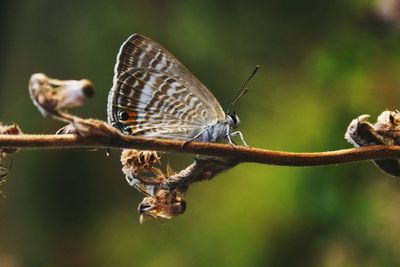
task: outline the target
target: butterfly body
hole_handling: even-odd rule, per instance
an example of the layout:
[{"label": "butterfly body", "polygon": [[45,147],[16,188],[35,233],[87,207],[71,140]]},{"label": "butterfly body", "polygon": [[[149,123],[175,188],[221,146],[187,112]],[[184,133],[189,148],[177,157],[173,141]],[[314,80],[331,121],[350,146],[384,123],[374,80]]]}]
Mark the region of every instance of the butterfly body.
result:
[{"label": "butterfly body", "polygon": [[238,134],[242,137],[241,132],[232,132],[232,129],[237,127],[239,120],[236,114],[225,114],[219,103],[210,91],[169,52],[159,44],[149,38],[135,34],[127,39],[121,47],[117,57],[117,61],[114,71],[113,87],[110,91],[108,101],[108,122],[126,134],[149,137],[168,138],[188,141],[217,142],[227,139],[231,142],[230,136]]}]

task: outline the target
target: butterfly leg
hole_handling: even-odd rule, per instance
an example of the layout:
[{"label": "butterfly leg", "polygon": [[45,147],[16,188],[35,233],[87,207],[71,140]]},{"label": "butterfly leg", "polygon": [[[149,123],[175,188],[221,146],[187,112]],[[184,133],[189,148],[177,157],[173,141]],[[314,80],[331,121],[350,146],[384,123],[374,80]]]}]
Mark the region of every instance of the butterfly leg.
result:
[{"label": "butterfly leg", "polygon": [[230,137],[232,136],[239,135],[239,136],[241,140],[245,146],[249,147],[249,146],[245,141],[243,135],[240,131],[237,131],[233,132],[228,135],[228,139],[231,143]]},{"label": "butterfly leg", "polygon": [[231,134],[228,134],[227,137],[229,144],[235,148],[236,144],[237,145],[231,138]]},{"label": "butterfly leg", "polygon": [[231,138],[232,133],[230,132],[230,128],[227,124],[226,129],[226,138],[227,138],[230,145],[235,149],[237,145]]}]

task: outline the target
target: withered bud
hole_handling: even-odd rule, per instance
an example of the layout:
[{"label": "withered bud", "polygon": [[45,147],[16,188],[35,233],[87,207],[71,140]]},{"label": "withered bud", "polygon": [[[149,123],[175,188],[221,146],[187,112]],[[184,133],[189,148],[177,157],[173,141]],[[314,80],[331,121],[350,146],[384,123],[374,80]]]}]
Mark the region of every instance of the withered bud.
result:
[{"label": "withered bud", "polygon": [[[398,112],[384,111],[378,118],[376,123],[373,125],[368,121],[369,115],[362,115],[352,121],[347,130],[345,135],[345,139],[356,147],[359,147],[375,145],[399,145],[400,130],[399,128],[400,116]],[[383,160],[374,160],[373,162],[383,171],[393,176],[400,176],[400,163],[398,159],[387,159]]]},{"label": "withered bud", "polygon": [[400,143],[400,114],[397,110],[396,112],[390,111],[384,111],[378,118],[377,122],[374,126],[374,128],[378,134],[382,136],[384,138],[386,146],[387,145],[399,145]]},{"label": "withered bud", "polygon": [[384,22],[388,24],[390,24],[398,28],[400,27],[400,0],[375,0],[375,15],[379,18]]},{"label": "withered bud", "polygon": [[90,81],[85,79],[81,80],[59,80],[50,78],[42,73],[36,73],[31,76],[29,83],[29,92],[34,103],[43,115],[46,116],[57,113],[60,110],[82,106],[87,99],[91,98],[94,94],[94,89],[93,85]]},{"label": "withered bud", "polygon": [[378,136],[374,129],[374,126],[368,121],[369,115],[365,114],[358,117],[351,122],[345,134],[345,139],[354,146],[357,147],[372,145],[380,145],[384,143],[380,136]]},{"label": "withered bud", "polygon": [[400,116],[399,112],[389,111],[384,111],[378,116],[377,121],[374,126],[374,128],[378,131],[399,130],[400,128]]},{"label": "withered bud", "polygon": [[138,207],[138,212],[140,215],[140,223],[142,223],[148,219],[170,219],[184,213],[186,209],[186,201],[174,191],[159,189],[154,196],[145,197]]},{"label": "withered bud", "polygon": [[[22,132],[18,126],[19,125],[14,124],[10,125],[2,125],[0,122],[0,135],[18,135],[22,134]],[[16,148],[3,148],[1,149],[0,150],[0,157],[2,153],[4,153],[9,154],[17,152],[19,150]]]},{"label": "withered bud", "polygon": [[123,166],[122,170],[124,174],[128,177],[132,177],[136,174],[142,171],[151,171],[156,164],[160,164],[160,158],[156,151],[152,151],[144,150],[144,151],[133,149],[124,149],[121,154],[121,162]]}]

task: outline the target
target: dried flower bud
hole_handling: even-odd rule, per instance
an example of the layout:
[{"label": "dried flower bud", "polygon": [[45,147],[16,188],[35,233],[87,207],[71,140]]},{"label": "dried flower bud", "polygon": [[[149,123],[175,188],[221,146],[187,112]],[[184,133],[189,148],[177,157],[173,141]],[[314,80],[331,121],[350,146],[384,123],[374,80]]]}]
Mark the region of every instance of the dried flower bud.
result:
[{"label": "dried flower bud", "polygon": [[83,105],[85,101],[94,95],[93,85],[90,81],[85,79],[81,80],[59,80],[50,78],[41,73],[36,73],[31,76],[29,83],[29,92],[34,103],[42,114],[44,116],[46,116],[58,114],[58,111]]},{"label": "dried flower bud", "polygon": [[364,114],[353,120],[350,124],[345,134],[345,139],[350,143],[357,147],[372,145],[379,145],[383,144],[383,140],[381,140],[381,137],[376,134],[371,123],[368,122],[369,115]]},{"label": "dried flower bud", "polygon": [[381,19],[384,23],[390,24],[398,28],[400,27],[400,1],[398,0],[375,0],[375,13],[377,17]]},{"label": "dried flower bud", "polygon": [[186,209],[186,201],[174,191],[159,189],[154,196],[145,197],[138,207],[138,211],[140,215],[140,223],[142,223],[146,220],[151,218],[156,219],[170,219],[184,213]]},{"label": "dried flower bud", "polygon": [[399,145],[400,143],[400,114],[397,110],[396,112],[390,111],[385,111],[378,117],[377,122],[374,126],[375,131],[383,138],[386,145]]},{"label": "dried flower bud", "polygon": [[121,160],[123,167],[123,171],[128,183],[146,196],[141,203],[138,208],[141,223],[147,219],[170,219],[184,213],[186,209],[186,202],[182,197],[187,191],[191,184],[198,181],[210,179],[219,173],[227,170],[235,166],[240,162],[236,159],[230,158],[215,158],[211,157],[205,158],[196,157],[195,162],[179,172],[174,172],[168,163],[165,174],[160,168],[153,167],[161,162],[156,152],[152,151],[142,151],[131,149],[122,151]]},{"label": "dried flower bud", "polygon": [[[345,135],[345,139],[356,147],[376,145],[399,145],[399,139],[400,133],[399,129],[400,115],[398,112],[384,111],[378,118],[377,122],[373,125],[367,121],[370,115],[362,115],[352,121],[347,130]],[[383,171],[393,176],[400,176],[400,163],[398,159],[387,159],[383,160],[374,160],[373,162]]]},{"label": "dried flower bud", "polygon": [[[2,125],[0,122],[0,135],[18,135],[22,134],[22,132],[18,126],[19,125],[14,124],[10,125]],[[2,152],[3,153],[9,154],[17,152],[19,150],[16,148],[4,148],[0,149],[0,157]]]},{"label": "dried flower bud", "polygon": [[121,158],[121,162],[123,166],[122,170],[125,175],[129,177],[133,177],[136,174],[142,171],[151,171],[156,164],[160,164],[160,158],[156,151],[146,151],[148,150],[143,151],[134,149],[126,149],[122,151]]},{"label": "dried flower bud", "polygon": [[[160,164],[160,158],[156,151],[143,151],[132,149],[124,149],[121,154],[121,162],[123,166],[122,171],[125,175],[126,180],[130,186],[134,187],[140,192],[148,196],[154,195],[155,187],[161,184],[161,180],[159,179],[164,179],[164,176],[160,177],[161,170],[155,167],[156,164]],[[153,174],[153,177],[149,177],[148,178],[149,174]]]}]

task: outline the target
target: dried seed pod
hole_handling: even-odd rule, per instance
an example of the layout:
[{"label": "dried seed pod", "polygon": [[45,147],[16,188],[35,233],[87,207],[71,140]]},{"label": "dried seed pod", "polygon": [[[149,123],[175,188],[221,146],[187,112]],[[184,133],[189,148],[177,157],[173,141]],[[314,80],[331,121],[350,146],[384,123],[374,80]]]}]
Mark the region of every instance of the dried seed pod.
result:
[{"label": "dried seed pod", "polygon": [[55,116],[59,116],[59,111],[80,106],[84,104],[85,101],[94,95],[93,85],[90,81],[85,79],[81,80],[59,80],[50,78],[42,73],[36,73],[31,76],[29,83],[29,90],[32,100],[43,116],[47,116],[51,115]]},{"label": "dried seed pod", "polygon": [[164,189],[161,189],[156,192],[154,196],[145,197],[138,207],[138,212],[140,215],[140,223],[142,223],[146,220],[151,218],[156,219],[170,219],[184,213],[186,209],[186,202],[177,192]]},{"label": "dried seed pod", "polygon": [[155,186],[160,185],[163,181],[159,179],[165,179],[165,175],[160,175],[161,170],[153,166],[160,164],[160,158],[156,151],[142,151],[134,149],[124,149],[121,154],[121,162],[123,166],[122,170],[129,185],[133,186],[140,192],[148,196],[154,195]]},{"label": "dried seed pod", "polygon": [[398,0],[375,0],[375,14],[378,18],[382,20],[382,22],[393,26],[397,28],[400,28],[400,1]]},{"label": "dried seed pod", "polygon": [[121,154],[121,162],[123,166],[122,171],[126,176],[131,177],[143,171],[151,171],[154,166],[160,163],[160,158],[156,151],[151,151],[145,150],[145,151],[133,149],[124,149]]},{"label": "dried seed pod", "polygon": [[397,110],[396,112],[390,111],[385,111],[378,117],[377,122],[374,126],[375,131],[384,139],[384,143],[387,145],[399,145],[400,143],[400,114]]},{"label": "dried seed pod", "polygon": [[[22,132],[20,128],[15,123],[10,125],[2,125],[0,122],[0,135],[4,134],[9,135],[17,135],[22,134]],[[19,150],[16,148],[2,148],[1,150],[0,148],[0,153],[11,154],[16,152]]]},{"label": "dried seed pod", "polygon": [[[10,125],[2,125],[0,122],[0,135],[18,135],[22,134],[22,132],[18,126],[19,125],[14,124]],[[3,153],[9,154],[14,153],[18,151],[18,149],[14,148],[3,148],[1,149],[0,150],[0,154]]]},{"label": "dried seed pod", "polygon": [[237,165],[238,161],[236,159],[222,158],[202,158],[196,157],[194,163],[179,172],[174,172],[170,165],[167,163],[166,174],[154,165],[160,164],[160,158],[155,151],[141,151],[133,149],[125,149],[121,155],[121,162],[123,166],[122,170],[128,183],[146,196],[138,207],[141,222],[151,218],[156,219],[170,219],[184,213],[186,206],[186,201],[182,198],[192,183],[199,181],[211,179],[216,175]]},{"label": "dried seed pod", "polygon": [[[378,118],[377,123],[373,125],[368,121],[369,115],[362,115],[352,121],[347,130],[345,135],[345,139],[356,147],[376,145],[398,145],[399,136],[398,123],[400,121],[400,117],[397,112],[385,111]],[[400,176],[400,163],[398,159],[387,159],[383,160],[374,160],[373,162],[383,171],[393,176]]]},{"label": "dried seed pod", "polygon": [[374,132],[373,125],[367,121],[370,115],[365,114],[358,117],[351,122],[345,134],[345,139],[356,147],[359,147],[371,145],[378,145],[383,142],[378,135]]}]

